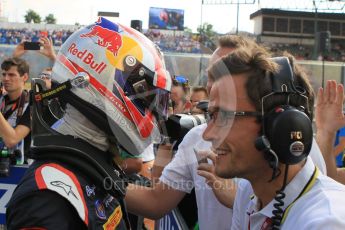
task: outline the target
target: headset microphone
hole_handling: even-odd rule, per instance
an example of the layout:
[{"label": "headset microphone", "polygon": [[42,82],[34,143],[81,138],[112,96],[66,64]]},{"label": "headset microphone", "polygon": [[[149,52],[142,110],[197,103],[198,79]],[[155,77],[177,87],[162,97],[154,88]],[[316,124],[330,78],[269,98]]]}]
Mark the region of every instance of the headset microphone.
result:
[{"label": "headset microphone", "polygon": [[278,170],[279,160],[277,155],[271,148],[270,143],[266,136],[262,136],[256,139],[255,143],[255,147],[260,151],[262,151],[265,153],[265,157],[269,164],[270,168],[274,169],[273,170],[271,181],[279,175],[280,173],[279,168]]}]

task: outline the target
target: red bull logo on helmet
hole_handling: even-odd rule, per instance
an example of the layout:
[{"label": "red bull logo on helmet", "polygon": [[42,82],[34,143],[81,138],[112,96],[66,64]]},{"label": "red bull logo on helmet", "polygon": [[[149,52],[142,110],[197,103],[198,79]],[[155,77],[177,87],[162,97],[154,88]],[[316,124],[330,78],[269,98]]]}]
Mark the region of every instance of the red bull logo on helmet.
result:
[{"label": "red bull logo on helmet", "polygon": [[103,62],[100,63],[96,61],[93,54],[86,49],[84,50],[79,50],[77,47],[76,43],[72,43],[68,49],[68,52],[74,56],[81,60],[86,64],[90,66],[91,70],[92,69],[99,74],[101,74],[104,69],[105,69],[107,65]]},{"label": "red bull logo on helmet", "polygon": [[88,33],[82,34],[81,33],[80,37],[85,38],[89,37],[90,38],[96,38],[97,40],[97,44],[100,46],[104,47],[108,50],[115,56],[117,56],[118,52],[122,45],[122,38],[120,34],[118,33],[119,29],[119,27],[114,23],[104,18],[100,17],[98,20]]}]

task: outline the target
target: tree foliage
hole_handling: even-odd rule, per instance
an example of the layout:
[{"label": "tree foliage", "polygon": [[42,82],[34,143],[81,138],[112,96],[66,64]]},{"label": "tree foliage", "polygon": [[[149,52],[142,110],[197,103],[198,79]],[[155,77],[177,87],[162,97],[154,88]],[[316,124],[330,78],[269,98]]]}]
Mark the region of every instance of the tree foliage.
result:
[{"label": "tree foliage", "polygon": [[188,28],[189,27],[184,27],[184,32],[190,33],[191,34],[192,33],[192,29]]},{"label": "tree foliage", "polygon": [[41,19],[40,15],[33,10],[32,11],[31,9],[27,11],[25,16],[24,17],[26,22],[29,23],[33,22],[34,23],[40,23],[41,21]]},{"label": "tree foliage", "polygon": [[206,22],[204,24],[199,26],[197,29],[197,30],[199,34],[204,34],[202,35],[210,38],[215,36],[216,34],[216,33],[213,29],[213,25]]},{"label": "tree foliage", "polygon": [[200,36],[199,38],[199,42],[205,46],[211,49],[211,50],[215,49],[215,44],[216,44],[214,40],[216,39],[217,35],[217,34],[213,29],[213,25],[206,22],[202,25],[200,25],[197,29],[198,32]]},{"label": "tree foliage", "polygon": [[57,20],[54,16],[53,14],[49,14],[45,17],[44,21],[48,24],[56,24]]}]

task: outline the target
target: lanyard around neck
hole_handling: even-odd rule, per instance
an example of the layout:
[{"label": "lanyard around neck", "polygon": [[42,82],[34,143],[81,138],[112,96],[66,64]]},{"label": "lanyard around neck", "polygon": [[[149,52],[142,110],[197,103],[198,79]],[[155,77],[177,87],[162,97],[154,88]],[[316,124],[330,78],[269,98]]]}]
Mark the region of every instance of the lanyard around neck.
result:
[{"label": "lanyard around neck", "polygon": [[27,94],[25,90],[24,90],[19,98],[17,98],[13,104],[10,109],[5,112],[6,105],[9,103],[9,99],[8,96],[5,96],[4,100],[2,102],[0,110],[6,120],[12,115],[15,110],[17,110],[17,118],[21,117],[23,113],[25,102],[27,98]]},{"label": "lanyard around neck", "polygon": [[[314,172],[313,173],[309,180],[301,192],[296,198],[285,210],[282,218],[281,225],[283,224],[291,208],[299,198],[300,198],[309,191],[310,191],[316,182],[316,180],[319,174],[319,169],[315,166]],[[261,225],[261,230],[268,229],[269,229],[272,222],[271,223],[271,218],[267,217],[264,222],[262,226]],[[250,220],[249,218],[248,229],[250,229]]]},{"label": "lanyard around neck", "polygon": [[308,182],[305,186],[301,192],[296,198],[285,210],[283,214],[282,221],[281,220],[281,225],[283,224],[291,208],[299,198],[300,198],[308,192],[309,192],[316,182],[316,180],[319,174],[319,169],[315,166],[314,172],[313,173]]}]

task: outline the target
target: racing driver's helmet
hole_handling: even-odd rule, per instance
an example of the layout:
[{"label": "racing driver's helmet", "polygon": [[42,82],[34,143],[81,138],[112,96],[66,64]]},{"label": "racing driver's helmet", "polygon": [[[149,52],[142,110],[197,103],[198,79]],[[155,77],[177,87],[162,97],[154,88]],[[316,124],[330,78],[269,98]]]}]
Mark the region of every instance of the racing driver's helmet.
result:
[{"label": "racing driver's helmet", "polygon": [[[171,78],[165,68],[163,56],[157,46],[142,34],[133,29],[110,21],[104,18],[100,17],[96,23],[80,29],[74,33],[65,41],[58,54],[53,69],[52,80],[61,83],[71,80],[74,84],[71,90],[63,94],[63,100],[77,109],[99,128],[111,137],[115,137],[116,143],[130,153],[136,155],[141,153],[150,143],[159,141],[160,135],[157,119],[166,119],[168,101],[171,84]],[[77,78],[88,78],[87,85],[83,79],[77,81]]]}]

